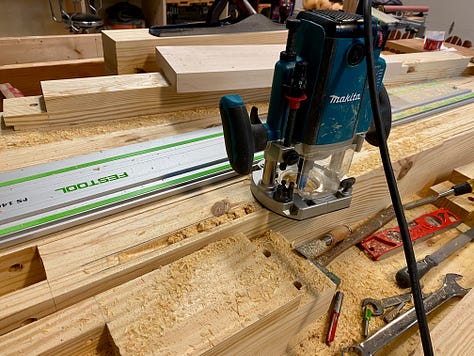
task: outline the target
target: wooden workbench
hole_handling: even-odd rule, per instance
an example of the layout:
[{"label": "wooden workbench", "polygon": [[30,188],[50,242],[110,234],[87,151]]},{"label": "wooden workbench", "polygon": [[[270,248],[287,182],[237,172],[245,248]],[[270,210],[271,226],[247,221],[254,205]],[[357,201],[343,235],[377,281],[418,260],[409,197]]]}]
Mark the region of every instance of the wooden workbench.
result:
[{"label": "wooden workbench", "polygon": [[[6,309],[15,309],[20,319],[23,312],[25,325],[13,330],[7,325],[2,325],[5,334],[0,337],[0,348],[7,354],[18,351],[33,352],[39,344],[56,346],[47,350],[69,352],[73,350],[85,352],[83,334],[80,338],[74,325],[89,325],[92,331],[88,335],[91,344],[100,346],[94,353],[104,354],[102,339],[107,338],[99,327],[116,313],[123,313],[120,308],[103,318],[100,305],[109,305],[114,295],[144,290],[141,286],[152,271],[160,271],[159,266],[182,258],[197,247],[177,256],[149,264],[140,264],[140,260],[159,247],[146,244],[161,237],[185,241],[189,238],[203,248],[207,243],[244,232],[249,238],[255,238],[269,228],[294,244],[319,235],[338,223],[351,223],[363,216],[370,205],[382,207],[389,203],[381,172],[377,149],[366,146],[361,153],[356,155],[352,170],[355,175],[374,184],[361,183],[366,189],[348,210],[296,224],[262,210],[248,192],[248,180],[239,178],[141,207],[44,237],[24,245],[0,251],[0,260],[11,269],[14,254],[29,249],[40,255],[44,270],[37,265],[31,271],[33,282],[20,300],[21,291],[2,293],[1,298]],[[133,121],[119,120],[114,126],[97,124],[69,129],[18,132],[3,130],[0,139],[3,171],[64,158],[206,127],[219,123],[217,109],[207,109],[137,118]],[[390,148],[404,199],[412,198],[412,194],[446,178],[453,168],[472,162],[470,154],[474,140],[474,103],[420,121],[393,128],[390,140]],[[313,354],[335,354],[344,346],[361,341],[360,301],[366,297],[384,297],[401,293],[394,281],[394,273],[405,263],[401,253],[382,261],[372,261],[354,246],[327,267],[341,279],[340,289],[346,294],[335,342],[329,347],[323,344],[328,320],[324,313],[306,327],[287,352],[294,355]],[[470,287],[474,285],[471,245],[462,250],[425,277],[423,283],[426,290],[438,289],[443,273],[452,272],[464,275],[461,285]],[[404,355],[416,347],[418,337],[414,329],[385,349],[385,353]],[[452,230],[415,246],[418,259],[435,250],[460,231]],[[132,269],[111,275],[105,292],[97,283],[84,282],[85,275],[106,274],[127,261],[135,261]],[[128,319],[120,318],[108,324],[107,334],[120,330],[121,340],[135,340],[123,325],[132,322]],[[220,220],[211,214],[212,205],[222,200],[236,208]],[[430,326],[436,325],[456,306],[453,300],[430,317]],[[474,88],[473,78],[465,77],[450,81],[461,87]],[[282,315],[292,310],[294,298],[279,301]],[[42,311],[36,318],[28,317],[33,304]],[[371,322],[371,331],[381,326],[380,319]],[[140,295],[129,295],[130,309]],[[280,322],[279,329],[273,330],[274,339],[284,329]],[[64,344],[56,339],[61,336],[73,338]],[[426,207],[410,213],[409,217],[424,211]],[[43,297],[56,292],[57,298]],[[236,238],[236,247],[244,242]],[[55,329],[60,328],[62,333],[54,334]],[[56,336],[48,340],[49,332]],[[68,324],[72,329],[63,330]]]}]

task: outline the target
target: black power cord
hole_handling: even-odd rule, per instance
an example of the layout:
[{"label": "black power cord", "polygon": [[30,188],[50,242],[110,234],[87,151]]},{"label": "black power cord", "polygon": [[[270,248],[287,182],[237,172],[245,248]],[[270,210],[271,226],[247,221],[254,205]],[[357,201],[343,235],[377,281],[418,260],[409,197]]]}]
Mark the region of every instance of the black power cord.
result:
[{"label": "black power cord", "polygon": [[387,140],[380,112],[375,74],[375,66],[373,54],[372,29],[371,0],[363,0],[364,35],[365,41],[365,50],[370,97],[377,137],[379,144],[379,148],[388,187],[402,238],[405,257],[411,282],[411,286],[416,314],[418,322],[423,349],[425,355],[432,356],[433,352],[432,344],[424,307],[421,290],[413,247],[397,184],[391,163],[387,144]]}]

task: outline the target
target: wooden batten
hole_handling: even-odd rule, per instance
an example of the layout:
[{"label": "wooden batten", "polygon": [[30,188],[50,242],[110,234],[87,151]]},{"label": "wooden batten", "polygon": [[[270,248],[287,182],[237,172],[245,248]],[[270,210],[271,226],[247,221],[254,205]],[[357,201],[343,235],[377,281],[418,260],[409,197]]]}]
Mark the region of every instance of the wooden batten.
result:
[{"label": "wooden batten", "polygon": [[104,75],[104,62],[102,57],[97,58],[77,59],[57,61],[37,62],[33,63],[4,65],[0,66],[0,83],[9,83],[14,87],[19,89],[25,95],[42,95],[40,82],[44,80],[51,80],[71,78],[91,77]]},{"label": "wooden batten", "polygon": [[[421,38],[412,38],[410,39],[388,40],[385,45],[385,49],[393,52],[401,54],[408,53],[416,53],[427,52],[423,48],[424,44],[424,40]],[[471,58],[471,61],[474,56],[474,49],[460,46],[449,43],[442,44],[447,47],[452,51],[461,55]]]},{"label": "wooden batten", "polygon": [[387,71],[383,81],[388,85],[395,85],[410,82],[414,82],[432,79],[448,78],[462,75],[467,70],[470,58],[451,52],[427,52],[423,53],[405,54],[383,56],[387,64]]}]

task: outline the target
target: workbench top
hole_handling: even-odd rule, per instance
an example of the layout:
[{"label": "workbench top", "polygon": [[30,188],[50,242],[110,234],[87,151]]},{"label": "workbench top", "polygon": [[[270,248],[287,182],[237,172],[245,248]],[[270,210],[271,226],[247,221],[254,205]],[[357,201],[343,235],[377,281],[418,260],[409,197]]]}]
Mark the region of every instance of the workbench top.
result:
[{"label": "workbench top", "polygon": [[[259,209],[248,191],[241,188],[250,184],[246,178],[239,177],[227,182],[218,184],[158,202],[42,237],[41,239],[0,251],[0,260],[21,250],[39,247],[39,252],[46,262],[44,267],[47,280],[52,281],[70,273],[70,286],[82,278],[73,272],[72,266],[87,266],[82,272],[95,273],[101,263],[111,263],[106,256],[131,246],[137,246],[157,236],[195,236],[189,228],[210,219],[210,209],[216,201],[226,200],[241,207],[245,211],[234,215],[233,220],[245,219]],[[133,120],[126,119],[71,128],[22,131],[2,130],[0,136],[1,172],[144,141],[221,124],[217,108],[211,108],[139,117]],[[404,199],[414,199],[419,190],[411,191],[406,180],[411,179],[425,189],[445,178],[458,163],[470,163],[471,142],[474,142],[474,104],[467,105],[393,128],[389,141],[390,152],[399,178]],[[328,265],[328,269],[341,279],[339,288],[345,295],[335,340],[329,347],[324,343],[329,316],[323,316],[308,326],[288,353],[292,355],[323,354],[338,354],[342,348],[362,341],[361,300],[366,297],[383,298],[404,292],[395,283],[395,272],[406,264],[402,252],[380,261],[372,261],[358,247],[352,247]],[[447,273],[457,273],[464,276],[460,283],[466,287],[474,287],[474,273],[472,269],[474,246],[470,244],[452,256],[423,278],[424,291],[436,290],[441,284],[442,276]],[[379,182],[363,193],[368,198],[371,194],[384,197],[373,202],[385,207],[389,202],[381,172],[379,155],[376,148],[365,145],[362,151],[355,156],[350,174]],[[298,235],[295,226],[287,227],[284,220],[272,220],[273,213],[267,213],[268,221],[262,221],[260,225],[275,221],[271,228],[296,245],[327,231],[333,225],[353,222],[347,214],[338,211],[337,222],[328,217],[320,219],[321,224],[300,222]],[[417,347],[420,340],[414,327],[384,349],[382,354],[406,355]],[[415,245],[415,252],[418,259],[436,250],[448,240],[459,234],[459,230],[452,229]],[[460,300],[452,300],[429,317],[430,328],[435,328],[453,309]],[[428,181],[418,182],[416,176],[402,179],[414,166],[421,171],[436,168],[436,175]],[[473,76],[450,79],[445,82],[464,88],[474,89]],[[439,162],[436,158],[444,159],[444,151],[453,147],[459,151],[452,162]],[[411,219],[435,207],[425,206],[407,212],[407,218]],[[234,222],[212,220],[223,232],[227,226],[240,226]],[[61,303],[71,305],[70,301],[55,300],[56,304],[44,309],[50,312],[61,308]],[[372,332],[382,326],[384,321],[374,317],[370,324]],[[0,345],[6,343],[10,334],[20,335],[21,328],[0,337]],[[73,288],[67,285],[55,286],[46,284],[45,288]],[[363,216],[363,212],[355,206],[356,216]],[[265,111],[265,103],[259,103],[261,113]],[[22,300],[18,305],[24,304],[28,310],[28,301]],[[113,241],[114,252],[111,246],[103,241]],[[81,299],[77,296],[65,293],[68,297]],[[1,293],[0,298],[8,298],[8,294]],[[107,231],[107,225],[117,230]],[[121,258],[130,259],[132,254]],[[469,342],[461,339],[458,343]],[[435,345],[442,341],[434,340]]]}]

